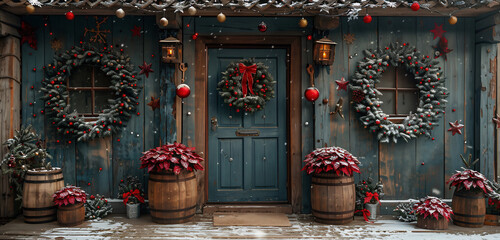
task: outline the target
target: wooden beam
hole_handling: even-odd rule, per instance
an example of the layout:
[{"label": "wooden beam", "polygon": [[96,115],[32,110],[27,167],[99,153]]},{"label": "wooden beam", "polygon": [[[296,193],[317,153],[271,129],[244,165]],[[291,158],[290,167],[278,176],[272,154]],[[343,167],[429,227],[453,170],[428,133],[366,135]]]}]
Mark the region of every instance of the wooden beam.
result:
[{"label": "wooden beam", "polygon": [[499,43],[500,41],[500,25],[496,25],[487,28],[478,32],[476,32],[476,43]]},{"label": "wooden beam", "polygon": [[486,17],[476,20],[476,31],[482,30],[492,26],[499,25],[500,23],[500,11],[496,11],[498,12],[496,14],[492,14]]},{"label": "wooden beam", "polygon": [[0,10],[0,22],[3,23],[10,25],[14,27],[20,27],[21,24],[20,21],[19,17],[15,16],[15,15],[5,11],[4,12],[1,8]]},{"label": "wooden beam", "polygon": [[[495,176],[494,181],[499,182],[500,182],[500,128],[495,128],[496,132],[495,141],[496,139],[495,160],[495,164],[494,162],[495,170]],[[496,81],[497,93],[500,93],[500,65],[498,60],[499,58],[498,53],[500,53],[500,43],[498,44],[497,45],[497,58]],[[498,116],[500,108],[500,96],[499,98],[497,94],[496,103],[496,112],[497,116]],[[500,18],[499,16],[499,20],[500,22]]]}]

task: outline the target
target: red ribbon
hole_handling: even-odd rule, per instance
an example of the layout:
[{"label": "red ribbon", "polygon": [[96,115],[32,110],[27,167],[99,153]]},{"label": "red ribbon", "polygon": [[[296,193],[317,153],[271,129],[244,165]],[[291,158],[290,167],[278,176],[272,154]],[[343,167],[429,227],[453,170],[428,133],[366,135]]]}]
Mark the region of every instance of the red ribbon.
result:
[{"label": "red ribbon", "polygon": [[139,202],[144,203],[144,199],[140,194],[140,193],[139,189],[135,189],[135,190],[128,192],[125,193],[121,196],[125,199],[123,201],[125,205],[128,201],[129,197],[133,196],[137,198]]},{"label": "red ribbon", "polygon": [[374,193],[368,192],[367,191],[366,196],[364,200],[364,203],[369,203],[373,197],[380,205],[379,197],[379,194],[376,192]]},{"label": "red ribbon", "polygon": [[370,211],[366,209],[361,209],[363,210],[356,210],[355,213],[360,212],[362,212],[363,216],[365,221],[369,223],[373,223],[373,221],[369,221],[368,217],[371,215]]},{"label": "red ribbon", "polygon": [[252,74],[255,74],[256,72],[257,67],[256,64],[254,64],[250,66],[246,66],[242,63],[239,63],[239,70],[241,74],[242,72],[242,88],[243,96],[246,97],[247,93],[247,82],[248,84],[248,88],[253,95],[255,95],[255,93],[253,91],[253,78]]}]

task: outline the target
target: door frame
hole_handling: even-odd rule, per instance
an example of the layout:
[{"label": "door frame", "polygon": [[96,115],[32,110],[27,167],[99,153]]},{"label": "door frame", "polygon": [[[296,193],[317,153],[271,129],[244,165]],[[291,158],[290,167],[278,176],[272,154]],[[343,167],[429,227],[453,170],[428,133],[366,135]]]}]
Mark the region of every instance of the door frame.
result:
[{"label": "door frame", "polygon": [[205,51],[211,46],[221,45],[220,44],[245,47],[246,46],[273,45],[284,46],[288,48],[287,80],[287,130],[288,153],[287,156],[287,184],[288,198],[294,213],[300,213],[302,204],[302,176],[301,172],[302,164],[301,107],[301,38],[297,36],[219,36],[215,38],[207,36],[201,36],[196,40],[195,47],[195,122],[195,137],[194,146],[198,152],[205,160],[202,164],[206,171],[200,171],[197,176],[198,193],[198,202],[199,206],[203,206],[207,202],[208,196],[208,176],[207,172],[208,150],[208,102],[207,97],[208,67],[208,51]]}]

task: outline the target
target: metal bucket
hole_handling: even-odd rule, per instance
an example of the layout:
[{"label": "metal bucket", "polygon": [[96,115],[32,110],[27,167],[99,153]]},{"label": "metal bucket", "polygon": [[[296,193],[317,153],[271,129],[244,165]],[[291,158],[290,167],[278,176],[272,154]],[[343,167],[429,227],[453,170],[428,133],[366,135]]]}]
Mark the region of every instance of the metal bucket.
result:
[{"label": "metal bucket", "polygon": [[137,204],[126,204],[127,213],[127,217],[130,219],[137,218],[140,216],[140,203],[135,203]]},{"label": "metal bucket", "polygon": [[365,207],[370,213],[370,216],[368,218],[371,220],[376,220],[377,214],[377,210],[378,204],[373,204],[367,203],[366,202]]}]

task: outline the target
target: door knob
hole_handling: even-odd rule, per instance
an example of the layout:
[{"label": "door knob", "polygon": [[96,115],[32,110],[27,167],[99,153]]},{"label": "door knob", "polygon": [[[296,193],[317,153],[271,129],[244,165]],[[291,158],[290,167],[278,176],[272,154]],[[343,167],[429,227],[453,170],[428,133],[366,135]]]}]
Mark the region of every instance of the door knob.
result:
[{"label": "door knob", "polygon": [[212,131],[216,131],[218,127],[218,122],[216,117],[212,117],[211,120],[211,125]]}]

